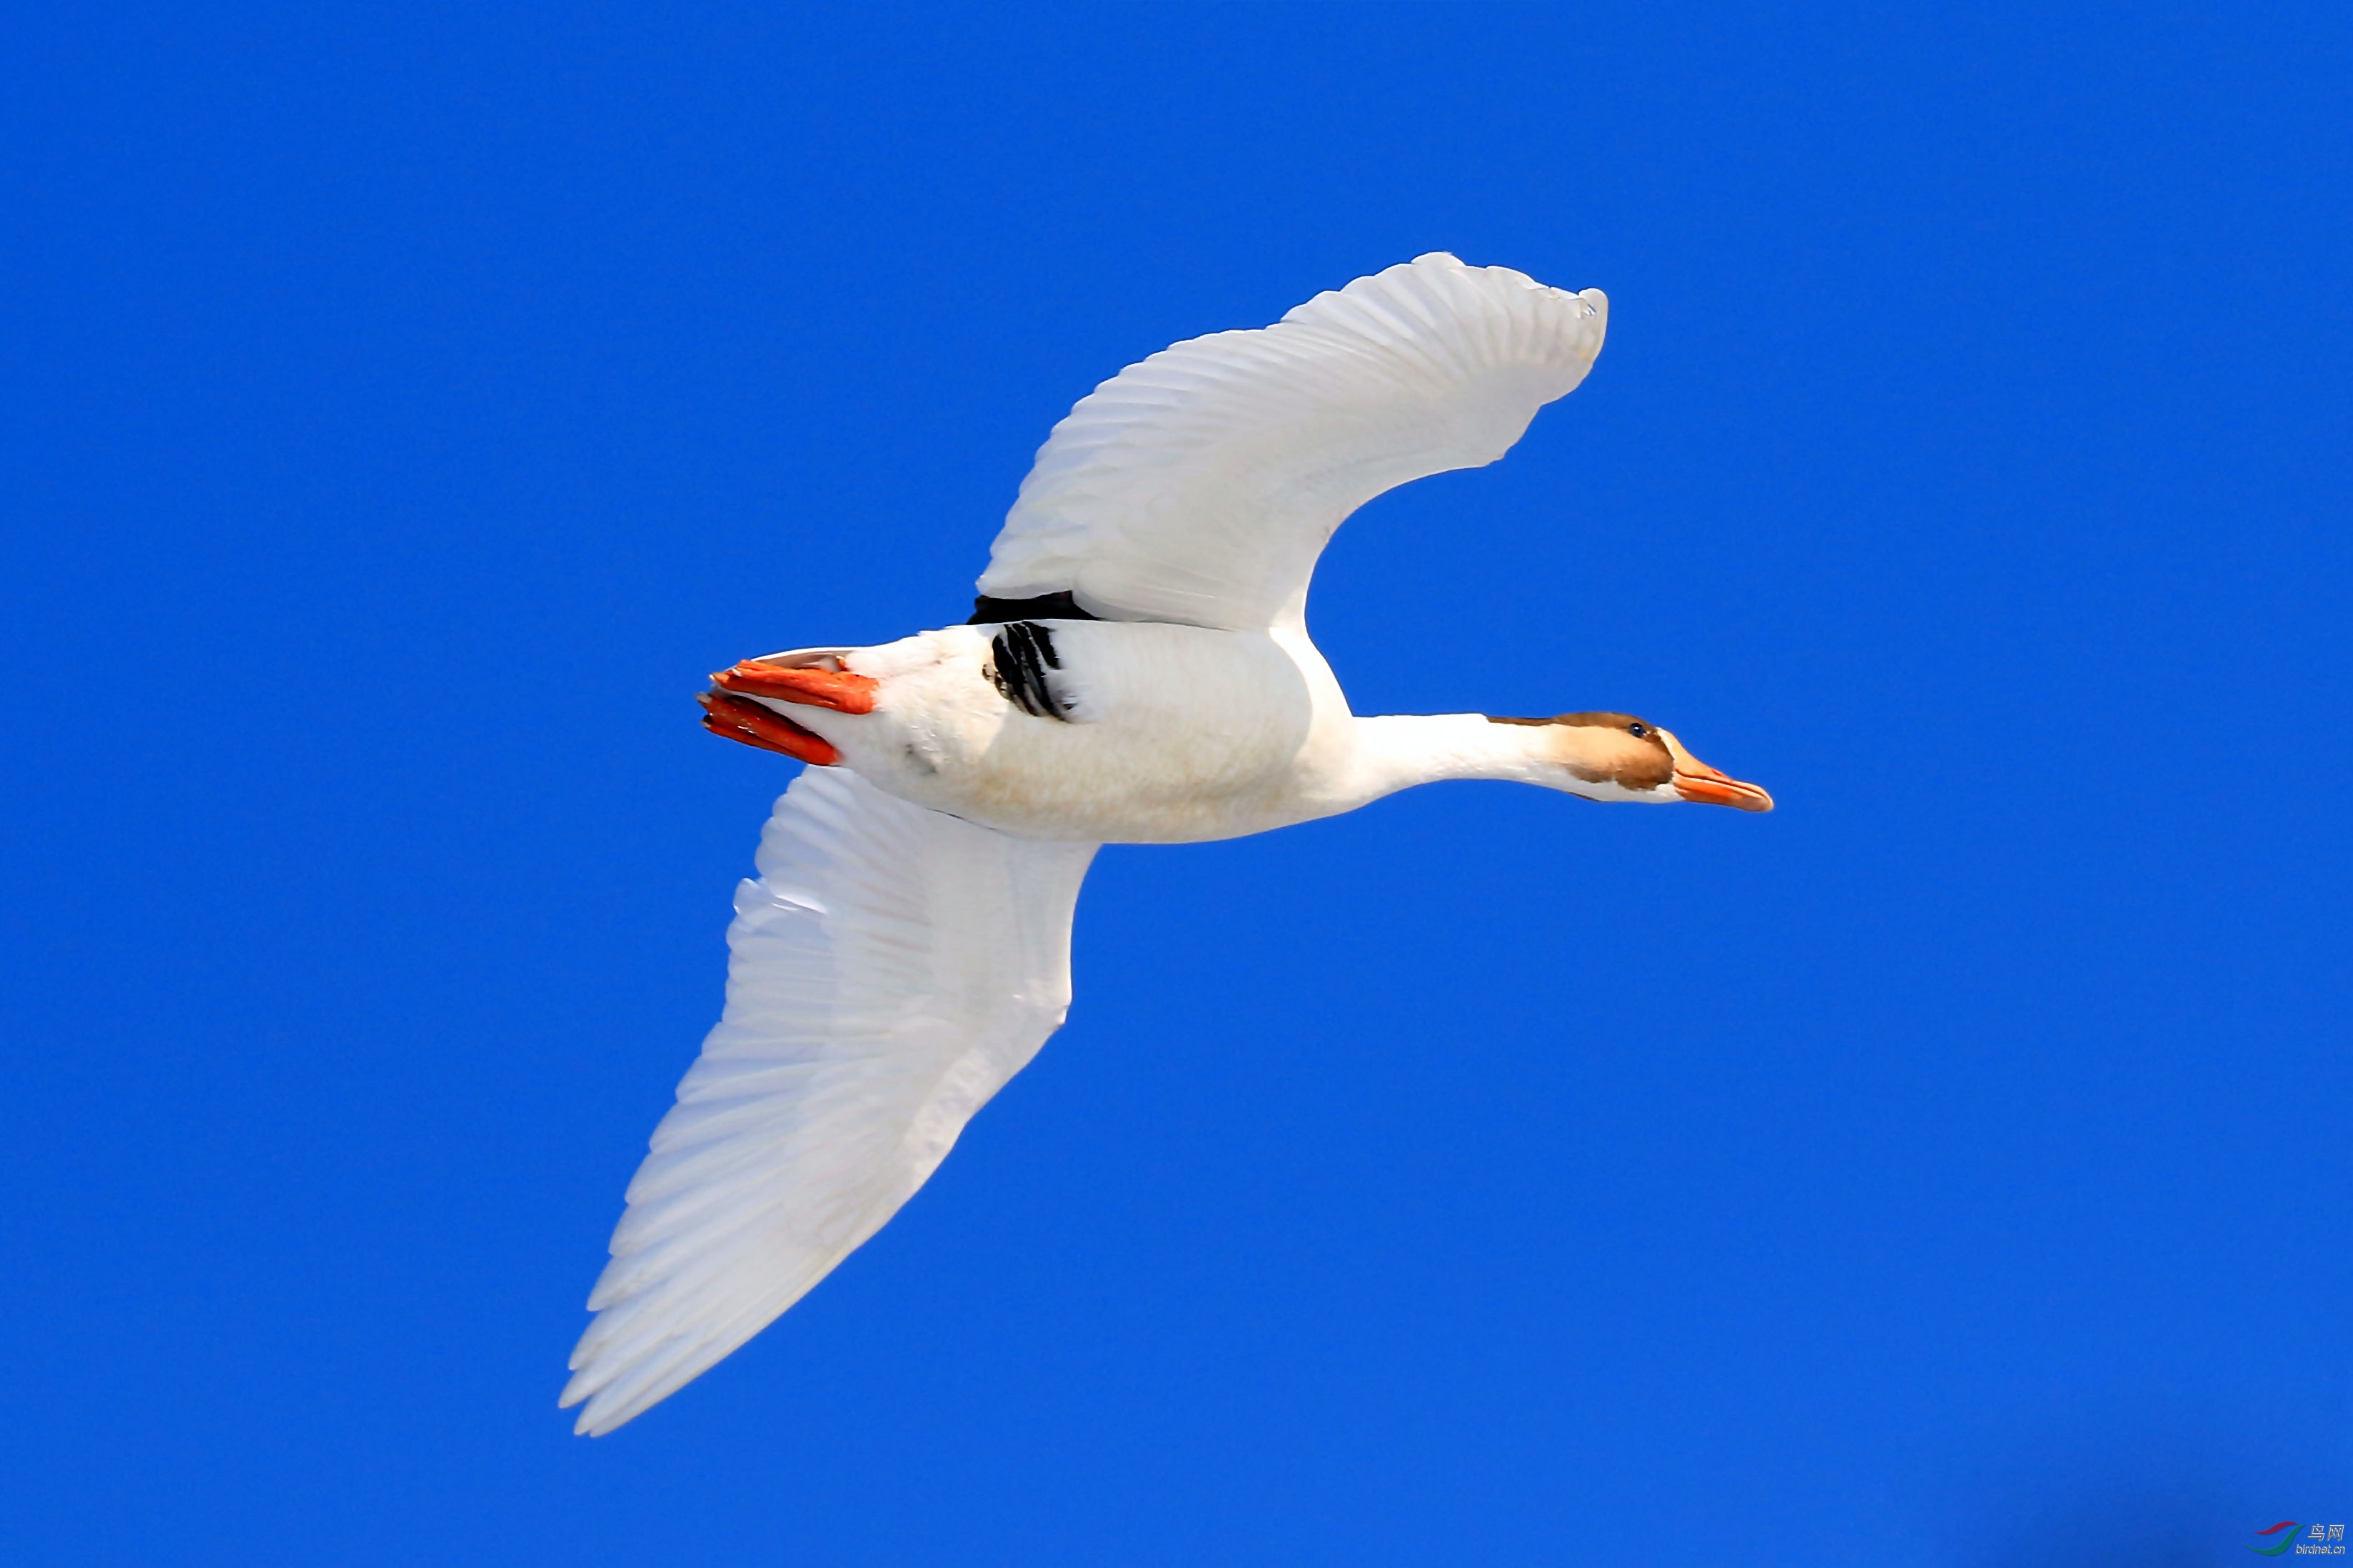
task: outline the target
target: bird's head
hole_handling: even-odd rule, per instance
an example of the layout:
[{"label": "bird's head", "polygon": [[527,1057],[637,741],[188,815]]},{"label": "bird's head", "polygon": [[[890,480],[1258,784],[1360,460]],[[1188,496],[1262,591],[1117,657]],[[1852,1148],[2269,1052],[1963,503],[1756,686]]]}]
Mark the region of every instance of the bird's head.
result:
[{"label": "bird's head", "polygon": [[1774,804],[1768,793],[1756,784],[1736,780],[1694,757],[1670,731],[1624,712],[1591,711],[1538,719],[1491,718],[1491,722],[1535,727],[1544,732],[1532,738],[1534,749],[1547,765],[1546,782],[1566,792],[1594,800],[1714,804],[1756,812],[1770,812]]}]

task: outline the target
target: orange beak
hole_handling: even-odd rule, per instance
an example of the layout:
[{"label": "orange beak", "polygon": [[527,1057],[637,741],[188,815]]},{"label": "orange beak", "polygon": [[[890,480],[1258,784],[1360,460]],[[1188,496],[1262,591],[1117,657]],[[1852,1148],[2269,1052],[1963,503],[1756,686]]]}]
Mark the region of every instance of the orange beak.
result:
[{"label": "orange beak", "polygon": [[1675,763],[1672,785],[1683,801],[1725,805],[1753,812],[1769,812],[1775,807],[1771,795],[1760,786],[1734,779],[1692,756],[1673,735],[1662,730],[1656,731],[1668,747]]},{"label": "orange beak", "polygon": [[1753,812],[1770,812],[1775,806],[1769,793],[1756,784],[1736,780],[1714,768],[1694,762],[1678,765],[1672,784],[1684,801],[1725,805]]}]

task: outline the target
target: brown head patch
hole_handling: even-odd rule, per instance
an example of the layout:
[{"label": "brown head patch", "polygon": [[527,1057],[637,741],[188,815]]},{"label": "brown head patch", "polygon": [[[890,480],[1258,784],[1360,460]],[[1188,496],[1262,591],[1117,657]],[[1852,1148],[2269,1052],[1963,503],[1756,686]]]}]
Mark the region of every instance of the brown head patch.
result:
[{"label": "brown head patch", "polygon": [[1651,790],[1666,783],[1674,773],[1674,758],[1653,725],[1630,714],[1599,710],[1561,714],[1548,718],[1487,717],[1492,723],[1553,727],[1588,732],[1564,738],[1564,762],[1570,771],[1588,782],[1613,782],[1631,791]]}]

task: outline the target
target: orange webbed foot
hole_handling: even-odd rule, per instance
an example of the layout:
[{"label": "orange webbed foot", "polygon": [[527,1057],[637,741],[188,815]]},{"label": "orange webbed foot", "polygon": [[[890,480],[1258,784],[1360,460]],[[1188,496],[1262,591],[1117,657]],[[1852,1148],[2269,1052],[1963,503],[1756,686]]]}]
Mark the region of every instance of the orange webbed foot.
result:
[{"label": "orange webbed foot", "polygon": [[756,702],[719,692],[698,692],[697,700],[704,709],[703,726],[712,732],[740,742],[780,753],[818,765],[834,765],[841,760],[839,752],[824,739]]},{"label": "orange webbed foot", "polygon": [[749,659],[712,676],[712,683],[726,691],[765,697],[825,708],[849,714],[865,714],[873,711],[879,683],[872,678],[849,672],[805,668],[784,668]]}]

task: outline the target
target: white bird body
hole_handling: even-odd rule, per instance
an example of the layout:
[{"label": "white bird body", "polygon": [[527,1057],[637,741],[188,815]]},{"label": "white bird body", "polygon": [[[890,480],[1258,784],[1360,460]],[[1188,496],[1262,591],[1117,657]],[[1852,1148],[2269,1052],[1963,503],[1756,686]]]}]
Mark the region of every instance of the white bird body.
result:
[{"label": "white bird body", "polygon": [[[1504,779],[1564,787],[1553,752],[1557,738],[1477,715],[1356,717],[1329,667],[1301,631],[1240,632],[1161,624],[1045,622],[1071,679],[1073,707],[1064,721],[1030,715],[1007,700],[989,679],[991,627],[956,626],[870,647],[823,651],[839,668],[879,682],[873,711],[852,715],[754,696],[839,749],[845,766],[896,797],[1027,839],[1178,844],[1239,837],[1350,811],[1404,787],[1454,778]],[[1602,778],[1566,780],[1567,791],[1596,799],[1667,803],[1678,798],[1666,790],[1632,791]]]},{"label": "white bird body", "polygon": [[864,716],[770,702],[840,749],[845,765],[900,798],[1027,838],[1173,844],[1240,837],[1348,808],[1335,800],[1350,756],[1348,709],[1336,681],[1310,644],[1289,649],[1271,634],[1166,625],[1065,621],[1045,623],[1071,681],[1073,706],[1066,720],[1034,716],[1009,702],[988,678],[993,626],[955,626],[846,654],[844,668],[879,679],[876,709]]},{"label": "white bird body", "polygon": [[1356,717],[1303,625],[1309,576],[1329,535],[1362,501],[1411,478],[1498,458],[1543,405],[1577,386],[1601,346],[1607,301],[1434,254],[1318,297],[1270,328],[1196,338],[1130,367],[1080,403],[1042,449],[993,549],[975,621],[871,647],[803,649],[736,665],[704,699],[709,729],[812,763],[780,800],[735,907],[726,1006],[634,1180],[562,1404],[586,1403],[578,1430],[608,1432],[677,1390],[772,1321],[882,1225],[935,1169],[971,1115],[1037,1052],[1070,1005],[1069,932],[1081,881],[1098,845],[1229,839],[1345,812],[1409,785],[1456,778],[1514,779],[1600,801],[1703,801],[1767,811],[1770,797],[1696,762],[1672,734],[1623,713]]}]

